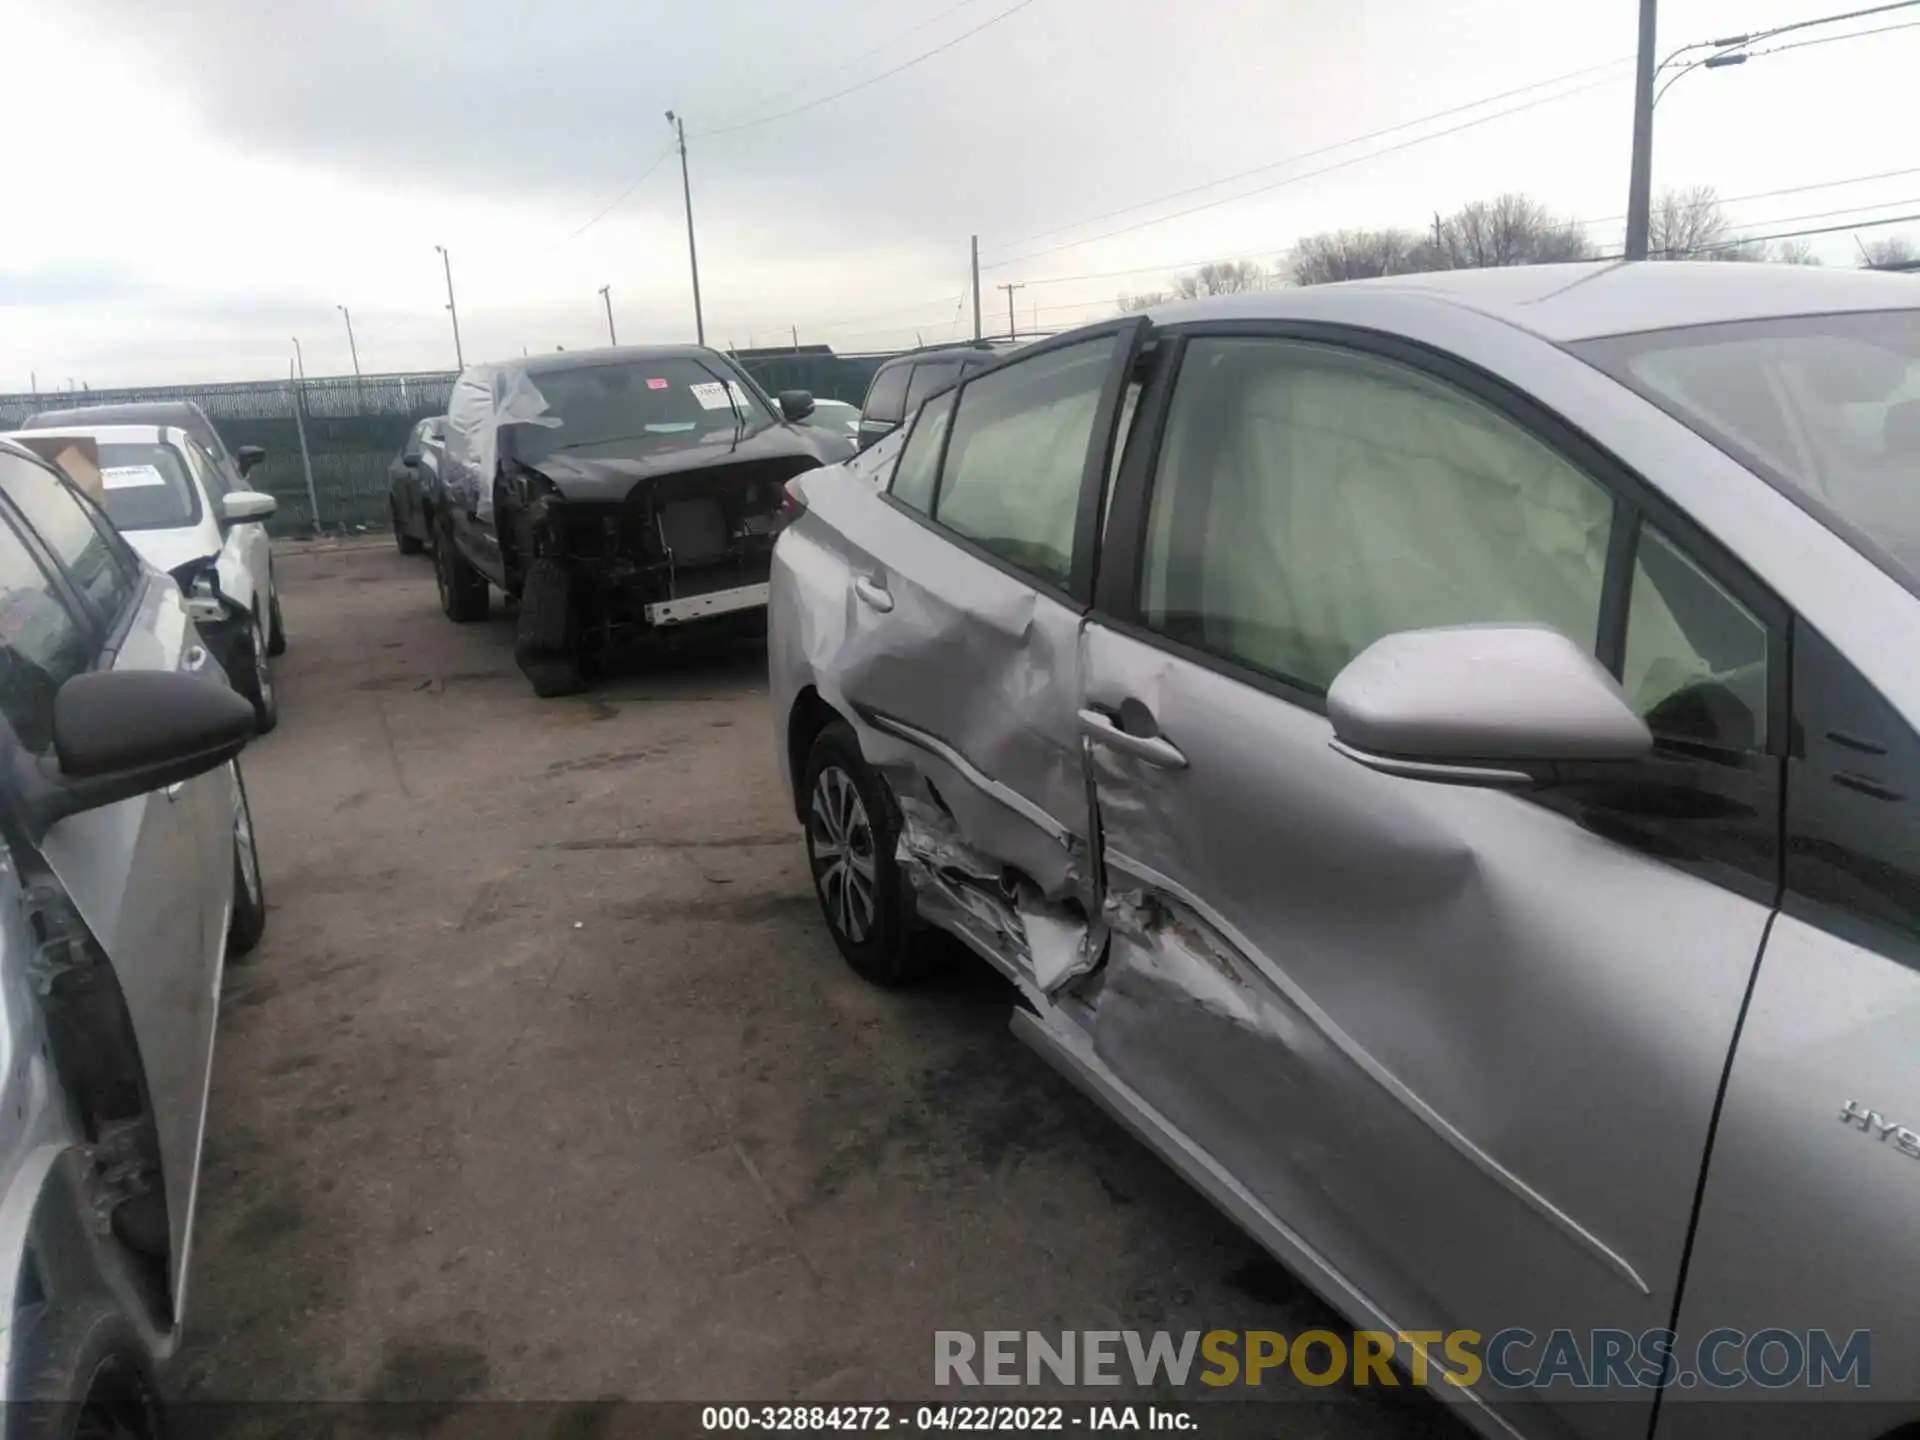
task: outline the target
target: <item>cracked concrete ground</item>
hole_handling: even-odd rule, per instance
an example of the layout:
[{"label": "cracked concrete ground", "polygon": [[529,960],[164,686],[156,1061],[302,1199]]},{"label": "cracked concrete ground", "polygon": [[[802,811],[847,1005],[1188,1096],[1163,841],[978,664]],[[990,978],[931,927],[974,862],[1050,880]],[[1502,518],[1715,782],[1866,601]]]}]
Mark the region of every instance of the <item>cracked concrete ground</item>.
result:
[{"label": "cracked concrete ground", "polygon": [[[876,992],[843,965],[815,914],[796,822],[778,787],[762,653],[753,649],[643,663],[582,698],[536,700],[512,664],[510,611],[462,628],[440,615],[428,560],[364,546],[285,550],[278,563],[292,645],[281,666],[282,725],[245,757],[272,910],[263,950],[228,971],[196,1243],[190,1335],[175,1380],[202,1399],[929,1399],[935,1329],[1340,1329],[1333,1314],[1006,1031],[1010,990],[966,959],[912,993]],[[1437,1404],[1405,1391],[1312,1391],[1318,1406],[1276,1410],[1274,1433],[1367,1436],[1459,1433]]]}]

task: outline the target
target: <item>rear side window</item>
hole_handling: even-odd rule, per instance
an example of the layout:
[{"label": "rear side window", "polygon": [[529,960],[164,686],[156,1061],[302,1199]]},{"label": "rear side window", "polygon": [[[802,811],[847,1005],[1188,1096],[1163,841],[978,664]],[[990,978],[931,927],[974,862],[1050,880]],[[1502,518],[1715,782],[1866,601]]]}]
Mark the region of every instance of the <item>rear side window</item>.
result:
[{"label": "rear side window", "polygon": [[961,373],[960,361],[954,360],[915,365],[906,395],[906,409],[910,414],[931,394],[951,384]]},{"label": "rear side window", "polygon": [[948,392],[937,397],[920,410],[897,463],[890,491],[897,500],[923,514],[930,514],[941,449],[955,404],[955,394]]},{"label": "rear side window", "polygon": [[864,418],[891,424],[899,424],[905,416],[905,397],[911,366],[902,364],[883,367],[875,376],[864,405]]},{"label": "rear side window", "polygon": [[[83,625],[69,609],[12,524],[0,520],[0,709],[23,746],[38,754],[51,749],[54,696],[65,680],[90,668],[94,648]],[[10,470],[18,462],[12,457],[0,456],[0,470]]]},{"label": "rear side window", "polygon": [[1069,579],[1077,514],[1088,448],[1118,339],[1109,336],[1064,347],[973,379],[961,389],[935,503],[936,522],[1041,579],[1063,587]]},{"label": "rear side window", "polygon": [[[140,574],[136,563],[98,510],[52,469],[9,456],[0,456],[0,486],[67,573],[75,588],[86,595],[110,624],[133,598]],[[99,446],[103,478],[107,476],[116,446]]]}]

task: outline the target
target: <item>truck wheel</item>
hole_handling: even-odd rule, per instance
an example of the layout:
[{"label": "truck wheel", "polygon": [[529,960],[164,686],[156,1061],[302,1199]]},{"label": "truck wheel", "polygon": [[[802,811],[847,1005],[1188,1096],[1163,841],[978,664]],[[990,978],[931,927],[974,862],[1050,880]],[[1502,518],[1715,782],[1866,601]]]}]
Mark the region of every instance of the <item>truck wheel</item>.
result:
[{"label": "truck wheel", "polygon": [[586,680],[582,663],[579,615],[572,578],[560,562],[545,557],[534,561],[524,576],[519,600],[515,650],[516,659],[537,695],[546,698],[568,695],[585,689]]},{"label": "truck wheel", "polygon": [[433,549],[435,574],[444,613],[456,623],[469,623],[487,618],[489,602],[489,587],[486,578],[461,555],[446,525],[441,525]]},{"label": "truck wheel", "polygon": [[397,501],[390,501],[390,508],[394,538],[398,552],[403,555],[413,555],[421,552],[424,547],[421,541],[410,533],[403,524]]},{"label": "truck wheel", "polygon": [[60,1305],[44,1302],[16,1316],[16,1367],[5,1418],[7,1440],[72,1440],[76,1437],[109,1435],[164,1440],[167,1429],[152,1364],[131,1322],[116,1307],[102,1300]]},{"label": "truck wheel", "polygon": [[900,832],[899,812],[885,784],[863,758],[854,732],[842,721],[833,721],[820,732],[809,751],[804,780],[806,843],[817,898],[837,947],[852,968],[870,982],[887,987],[899,987],[918,979],[926,968],[922,951],[913,944],[910,901],[894,855]]},{"label": "truck wheel", "polygon": [[277,726],[277,692],[272,671],[264,622],[257,614],[252,619],[249,632],[234,645],[231,668],[232,687],[253,705],[256,716],[256,735],[266,735]]},{"label": "truck wheel", "polygon": [[248,798],[237,762],[234,766],[235,786],[233,842],[234,846],[234,888],[233,909],[228,938],[228,955],[236,957],[246,955],[256,948],[264,934],[267,919],[262,876]]}]

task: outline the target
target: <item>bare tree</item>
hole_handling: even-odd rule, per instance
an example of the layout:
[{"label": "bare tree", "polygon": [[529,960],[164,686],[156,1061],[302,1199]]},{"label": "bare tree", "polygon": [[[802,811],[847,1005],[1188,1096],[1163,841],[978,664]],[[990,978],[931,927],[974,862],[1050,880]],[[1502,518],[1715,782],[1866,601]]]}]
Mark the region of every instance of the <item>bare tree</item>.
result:
[{"label": "bare tree", "polygon": [[1817,255],[1811,242],[1804,239],[1795,239],[1780,243],[1775,250],[1772,258],[1780,263],[1811,266],[1818,266],[1823,263]]},{"label": "bare tree", "polygon": [[1649,258],[1655,260],[1762,261],[1771,257],[1765,241],[1742,240],[1732,235],[1733,227],[1713,186],[1701,185],[1662,191],[1651,211],[1649,225]]},{"label": "bare tree", "polygon": [[1863,250],[1868,268],[1879,269],[1892,269],[1903,268],[1920,258],[1920,250],[1911,238],[1903,235],[1893,235],[1863,245]]},{"label": "bare tree", "polygon": [[1594,250],[1578,223],[1555,216],[1537,201],[1517,193],[1505,193],[1489,201],[1473,201],[1446,218],[1436,215],[1432,234],[1421,242],[1412,268],[1424,270],[1508,266],[1585,260],[1593,257]]},{"label": "bare tree", "polygon": [[1174,294],[1180,298],[1192,298],[1246,292],[1264,288],[1266,276],[1260,266],[1248,261],[1224,261],[1205,264],[1192,273],[1178,277],[1174,282]]},{"label": "bare tree", "polygon": [[1171,297],[1169,292],[1163,290],[1142,293],[1138,295],[1120,295],[1117,300],[1117,308],[1121,314],[1129,314],[1147,310],[1167,302]]},{"label": "bare tree", "polygon": [[1400,229],[1340,230],[1306,236],[1294,245],[1282,269],[1294,284],[1302,286],[1381,276],[1421,268],[1411,263],[1420,243],[1415,233]]}]

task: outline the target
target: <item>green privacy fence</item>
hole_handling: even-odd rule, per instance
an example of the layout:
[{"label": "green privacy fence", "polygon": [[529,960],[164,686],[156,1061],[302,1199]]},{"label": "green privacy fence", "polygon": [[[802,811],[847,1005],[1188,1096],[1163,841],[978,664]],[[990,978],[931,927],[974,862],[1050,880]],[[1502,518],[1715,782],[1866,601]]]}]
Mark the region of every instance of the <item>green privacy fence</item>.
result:
[{"label": "green privacy fence", "polygon": [[[90,391],[49,395],[0,394],[0,431],[19,428],[35,411],[75,406],[193,400],[210,416],[229,448],[258,444],[268,458],[250,474],[250,481],[280,501],[270,530],[287,535],[381,529],[387,524],[388,468],[412,426],[420,419],[444,413],[455,375],[452,371],[407,374]],[[861,403],[873,372],[886,356],[799,355],[741,356],[742,365],[770,394],[785,389],[806,389],[821,397]],[[302,454],[302,431],[312,474],[311,499]]]}]

